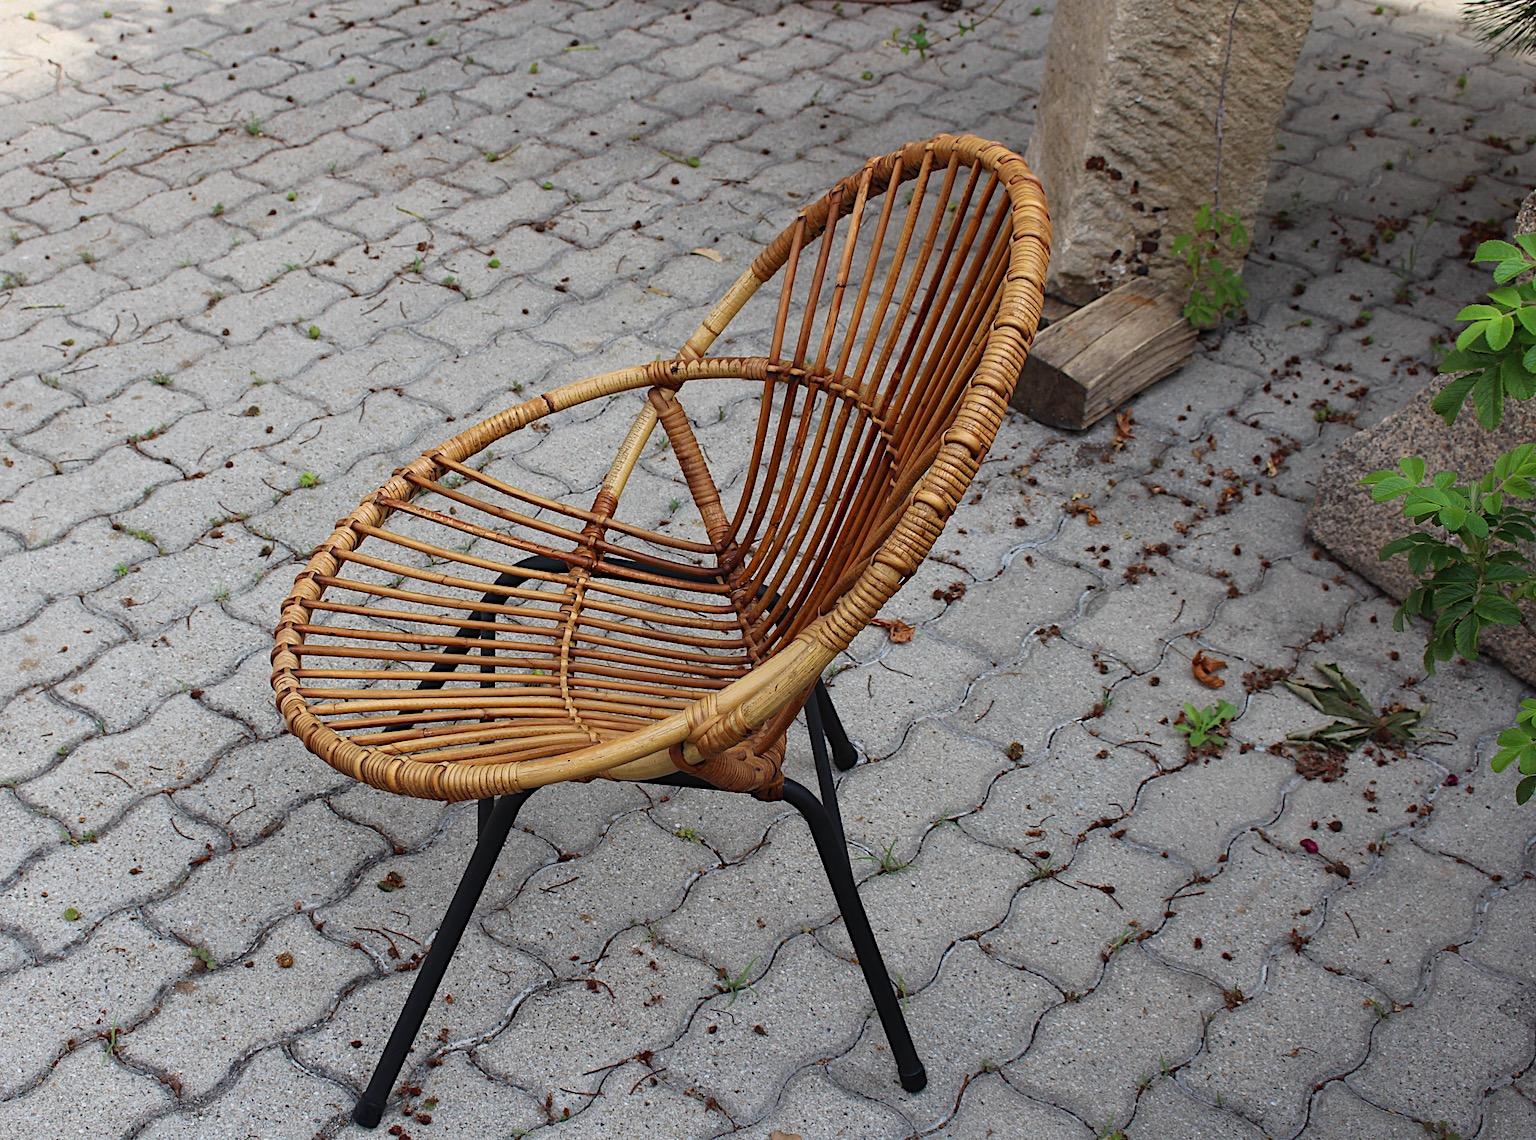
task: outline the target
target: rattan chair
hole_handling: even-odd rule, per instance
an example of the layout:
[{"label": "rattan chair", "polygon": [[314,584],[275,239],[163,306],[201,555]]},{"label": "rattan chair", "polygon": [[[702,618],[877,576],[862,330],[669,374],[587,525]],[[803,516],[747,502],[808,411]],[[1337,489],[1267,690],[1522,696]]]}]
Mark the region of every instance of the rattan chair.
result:
[{"label": "rattan chair", "polygon": [[[272,682],[284,721],[309,749],[341,772],[388,792],[449,801],[479,800],[479,840],[354,1119],[374,1126],[522,803],[542,785],[602,778],[721,789],[790,802],[807,820],[905,1086],[915,1093],[926,1079],[851,875],[831,770],[857,761],[820,676],[920,564],[967,488],[1000,425],[1040,316],[1050,230],[1040,184],[1022,160],[1001,145],[968,135],[941,135],[871,160],[807,208],[754,259],[675,357],[572,382],[498,413],[412,461],[344,518],[298,576],[276,629]],[[559,444],[562,428],[542,421],[583,405],[581,453],[605,414],[633,417],[597,490],[571,503],[498,475],[500,443]],[[620,502],[635,471],[673,462],[695,508],[661,524]],[[786,729],[804,708],[821,797],[782,774]],[[728,326],[736,346],[758,334],[762,355],[706,355]],[[744,408],[757,426],[730,448],[728,412]]]}]

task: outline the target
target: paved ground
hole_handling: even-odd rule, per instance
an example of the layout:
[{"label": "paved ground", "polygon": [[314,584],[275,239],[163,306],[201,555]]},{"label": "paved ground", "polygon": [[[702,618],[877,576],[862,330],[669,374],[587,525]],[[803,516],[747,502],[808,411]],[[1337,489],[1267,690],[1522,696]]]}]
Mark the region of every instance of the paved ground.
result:
[{"label": "paved ground", "polygon": [[[801,823],[773,805],[622,787],[565,788],[535,797],[429,1022],[401,1134],[620,1136],[899,1137],[1503,1137],[1536,1135],[1533,815],[1484,765],[1520,687],[1486,664],[1420,677],[1417,640],[1390,632],[1391,605],[1306,543],[1302,515],[1329,445],[1400,403],[1448,316],[1482,284],[1463,265],[1469,222],[1507,219],[1532,182],[1533,68],[1480,56],[1444,12],[1323,3],[1294,85],[1268,211],[1248,266],[1253,318],[1133,406],[1131,433],[1066,437],[1015,417],[935,557],[889,612],[917,626],[908,645],[865,634],[835,679],[835,699],[869,759],[841,784],[856,856],[889,850],[900,871],[855,862],[933,1080],[921,1096],[902,1095]],[[885,40],[925,10],[838,4],[369,4],[38,4],[0,9],[0,648],[0,1008],[0,1134],[276,1137],[338,1134],[470,844],[473,810],[397,800],[342,780],[281,734],[266,690],[268,632],[301,555],[397,462],[525,389],[668,353],[799,197],[894,143],[956,126],[1025,144],[1050,16],[1010,0],[977,33],[904,55]],[[1451,742],[1352,759],[1338,780],[1306,779],[1265,747],[1319,720],[1281,688],[1245,692],[1244,673],[1339,661],[1375,701],[1424,704]],[[1169,718],[1215,695],[1190,677],[1196,649],[1227,659],[1225,696],[1243,707],[1225,756],[1189,763]],[[580,461],[550,438],[520,460],[531,475],[580,486]]]}]

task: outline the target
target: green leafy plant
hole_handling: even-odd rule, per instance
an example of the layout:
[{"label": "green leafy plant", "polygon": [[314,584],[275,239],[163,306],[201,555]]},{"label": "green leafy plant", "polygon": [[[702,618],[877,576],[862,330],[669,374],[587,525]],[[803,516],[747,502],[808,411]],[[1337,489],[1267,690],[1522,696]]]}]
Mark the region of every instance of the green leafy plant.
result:
[{"label": "green leafy plant", "polygon": [[1536,514],[1520,503],[1536,495],[1536,444],[1522,444],[1498,456],[1493,469],[1474,483],[1461,482],[1455,471],[1440,471],[1427,480],[1424,459],[1406,456],[1395,471],[1375,471],[1363,479],[1377,503],[1402,498],[1404,516],[1424,527],[1390,542],[1380,551],[1383,561],[1405,553],[1411,571],[1423,582],[1406,596],[1394,619],[1394,627],[1401,631],[1412,617],[1422,617],[1433,625],[1423,658],[1427,670],[1458,655],[1475,660],[1480,632],[1487,626],[1518,625],[1522,616],[1516,602],[1536,596],[1536,570],[1527,556],[1512,544],[1536,541]]},{"label": "green leafy plant", "polygon": [[1472,304],[1462,309],[1455,318],[1467,325],[1457,336],[1455,348],[1441,360],[1439,371],[1455,377],[1435,396],[1431,407],[1452,425],[1470,395],[1480,424],[1492,430],[1501,422],[1506,398],[1529,399],[1536,391],[1536,282],[1511,283],[1517,278],[1536,269],[1536,233],[1517,236],[1513,242],[1489,241],[1479,244],[1473,263],[1494,263],[1493,278],[1499,287],[1486,294],[1491,304]]},{"label": "green leafy plant", "polygon": [[[1412,617],[1423,617],[1431,626],[1423,657],[1427,671],[1456,656],[1475,659],[1483,629],[1521,623],[1521,602],[1536,598],[1536,566],[1526,551],[1536,539],[1536,511],[1526,504],[1536,496],[1536,443],[1524,443],[1501,453],[1488,473],[1466,481],[1453,469],[1428,476],[1422,457],[1403,457],[1395,470],[1376,470],[1362,479],[1376,502],[1401,501],[1403,516],[1419,528],[1383,546],[1382,560],[1404,555],[1420,584],[1403,599],[1393,626],[1401,631]],[[1478,246],[1472,262],[1492,265],[1496,288],[1487,295],[1491,304],[1466,306],[1456,317],[1465,324],[1439,370],[1453,377],[1431,402],[1449,426],[1454,423],[1470,397],[1481,425],[1492,430],[1503,421],[1507,400],[1536,396],[1536,287],[1529,276],[1536,271],[1536,235],[1522,234],[1509,241],[1485,241]],[[1536,792],[1536,748],[1532,748],[1536,703],[1524,702],[1513,726],[1501,733],[1492,767],[1500,772],[1517,763],[1522,777],[1516,789],[1517,802],[1524,803]]]},{"label": "green leafy plant", "polygon": [[1225,700],[1220,700],[1212,705],[1199,708],[1190,703],[1184,704],[1181,718],[1175,722],[1174,728],[1185,736],[1189,747],[1193,750],[1218,740],[1224,741],[1226,736],[1226,726],[1239,712],[1236,706]]},{"label": "green leafy plant", "polygon": [[1236,214],[1203,203],[1194,216],[1192,232],[1176,236],[1172,245],[1172,253],[1182,260],[1190,277],[1190,296],[1183,309],[1183,315],[1195,328],[1213,328],[1243,311],[1249,294],[1239,274],[1222,260],[1223,254],[1235,259],[1241,257],[1249,244],[1249,235]]}]

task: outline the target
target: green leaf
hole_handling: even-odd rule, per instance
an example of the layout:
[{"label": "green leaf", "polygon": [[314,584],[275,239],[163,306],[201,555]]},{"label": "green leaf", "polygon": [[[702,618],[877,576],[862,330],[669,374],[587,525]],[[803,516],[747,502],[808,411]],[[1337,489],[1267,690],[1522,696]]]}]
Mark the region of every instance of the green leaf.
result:
[{"label": "green leaf", "polygon": [[1480,599],[1476,607],[1476,612],[1481,619],[1490,624],[1505,625],[1517,625],[1522,619],[1521,611],[1515,605],[1499,594],[1489,594]]},{"label": "green leaf", "polygon": [[1519,782],[1516,789],[1516,800],[1518,805],[1524,805],[1536,791],[1536,775],[1526,777]]},{"label": "green leaf", "polygon": [[1476,659],[1478,640],[1482,623],[1475,615],[1469,615],[1457,625],[1455,635],[1455,644],[1456,652],[1466,659],[1471,660]]},{"label": "green leaf", "polygon": [[1478,373],[1467,373],[1451,381],[1434,396],[1431,408],[1444,419],[1448,426],[1453,425],[1461,409],[1478,378]]},{"label": "green leaf", "polygon": [[1514,236],[1515,243],[1528,255],[1533,258],[1536,258],[1536,234],[1527,233]]},{"label": "green leaf", "polygon": [[1454,319],[1458,321],[1483,321],[1490,320],[1503,315],[1502,310],[1490,305],[1476,303],[1465,307],[1457,313]]},{"label": "green leaf", "polygon": [[1499,426],[1503,416],[1504,396],[1503,385],[1496,370],[1490,369],[1480,376],[1473,390],[1473,400],[1479,422],[1484,427],[1491,430]]},{"label": "green leaf", "polygon": [[1501,261],[1522,256],[1519,248],[1509,242],[1501,240],[1488,240],[1479,244],[1474,255],[1473,262],[1478,263],[1489,261]]},{"label": "green leaf", "polygon": [[1527,305],[1516,309],[1514,314],[1526,331],[1536,336],[1536,306]]},{"label": "green leaf", "polygon": [[1515,324],[1513,317],[1505,313],[1496,318],[1489,321],[1485,328],[1485,334],[1490,348],[1497,352],[1502,351],[1513,339]]},{"label": "green leaf", "polygon": [[1487,326],[1487,321],[1478,321],[1469,325],[1458,334],[1455,343],[1457,350],[1466,350],[1483,337]]},{"label": "green leaf", "polygon": [[1501,284],[1511,281],[1526,271],[1530,267],[1522,260],[1507,260],[1499,263],[1494,269],[1493,276],[1495,282]]},{"label": "green leaf", "polygon": [[1515,288],[1500,288],[1491,291],[1487,294],[1489,298],[1505,309],[1512,310],[1518,307],[1521,301],[1521,295],[1519,290]]},{"label": "green leaf", "polygon": [[1420,456],[1409,456],[1401,458],[1398,465],[1402,472],[1412,484],[1417,485],[1422,482],[1426,469],[1426,461]]}]

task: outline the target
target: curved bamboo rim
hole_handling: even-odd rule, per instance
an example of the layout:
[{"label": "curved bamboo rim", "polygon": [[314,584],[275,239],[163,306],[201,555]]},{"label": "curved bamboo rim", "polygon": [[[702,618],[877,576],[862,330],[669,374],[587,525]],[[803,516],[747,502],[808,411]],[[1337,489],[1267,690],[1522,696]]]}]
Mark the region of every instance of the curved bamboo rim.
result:
[{"label": "curved bamboo rim", "polygon": [[[1050,236],[1045,200],[1039,182],[1020,157],[993,141],[947,133],[871,160],[810,206],[753,261],[686,343],[678,358],[613,371],[567,384],[498,413],[418,457],[343,518],[297,577],[276,629],[272,678],[276,703],[289,729],[315,754],[346,775],[395,793],[442,800],[479,799],[592,776],[643,780],[681,767],[725,786],[773,797],[781,779],[771,753],[817,678],[922,562],[962,497],[1000,426],[1040,318]],[[360,745],[321,721],[303,693],[301,656],[313,650],[303,641],[323,593],[364,539],[396,511],[408,509],[413,494],[497,440],[554,413],[616,393],[648,387],[650,399],[604,481],[604,495],[616,497],[658,420],[671,430],[682,411],[671,394],[688,382],[730,378],[766,381],[786,374],[780,348],[790,292],[785,284],[774,348],[767,357],[707,357],[703,355],[759,286],[798,261],[800,252],[842,217],[861,210],[872,190],[885,193],[881,230],[891,215],[894,185],[944,168],[947,194],[959,167],[973,170],[966,197],[984,171],[1007,193],[1006,265],[998,264],[996,296],[987,308],[971,302],[972,321],[986,317],[984,340],[955,410],[895,492],[900,510],[861,523],[867,532],[885,537],[826,592],[829,608],[740,677],[643,726],[607,740],[589,728],[589,742],[552,755],[516,759],[483,730],[470,745],[430,760],[415,759],[398,744]],[[729,528],[707,481],[688,480],[717,548]],[[819,376],[824,387],[843,384],[852,341],[831,373],[826,368],[834,321],[829,321],[815,369],[800,367],[800,379]],[[932,351],[947,354],[949,375],[959,375],[971,362],[948,341],[963,334],[952,320]],[[831,239],[821,242],[810,308],[829,266]],[[951,278],[946,288],[982,287],[975,270],[964,283]],[[841,290],[851,252],[846,252],[833,287]],[[596,507],[589,528],[614,525]],[[795,359],[806,359],[808,332],[803,332]],[[867,348],[852,374],[863,375],[870,358]],[[691,459],[679,444],[678,458],[688,474]],[[860,312],[869,300],[867,285],[856,299]],[[581,558],[565,552],[574,569]]]}]

